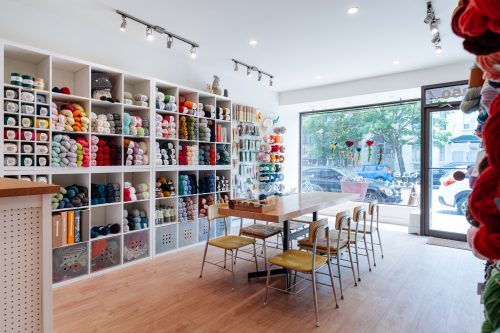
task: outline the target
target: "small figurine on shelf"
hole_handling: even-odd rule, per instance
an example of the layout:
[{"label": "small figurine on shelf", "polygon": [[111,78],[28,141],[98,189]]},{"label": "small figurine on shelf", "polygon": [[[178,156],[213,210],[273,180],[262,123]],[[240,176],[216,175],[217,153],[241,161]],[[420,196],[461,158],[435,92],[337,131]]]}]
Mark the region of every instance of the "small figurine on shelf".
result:
[{"label": "small figurine on shelf", "polygon": [[112,95],[111,90],[113,86],[109,78],[108,74],[104,72],[94,71],[91,75],[92,82],[91,83],[92,94],[92,98],[95,99],[106,101],[113,103],[118,102],[118,100],[114,99]]},{"label": "small figurine on shelf", "polygon": [[216,75],[214,75],[214,80],[212,84],[212,91],[214,94],[221,95],[222,93],[220,86],[220,78]]}]

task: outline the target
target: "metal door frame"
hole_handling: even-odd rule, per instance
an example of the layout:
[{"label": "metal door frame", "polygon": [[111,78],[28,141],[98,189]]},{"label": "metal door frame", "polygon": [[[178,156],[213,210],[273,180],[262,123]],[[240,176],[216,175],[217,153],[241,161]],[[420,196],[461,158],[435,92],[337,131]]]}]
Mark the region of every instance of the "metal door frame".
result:
[{"label": "metal door frame", "polygon": [[430,148],[431,136],[430,117],[432,112],[458,110],[461,103],[460,101],[431,104],[427,105],[425,92],[430,89],[453,86],[468,84],[467,81],[455,81],[451,82],[424,86],[421,87],[421,162],[421,206],[420,227],[421,235],[462,241],[466,241],[466,235],[453,232],[430,229],[430,203],[432,188],[430,173],[431,167],[431,146]]}]

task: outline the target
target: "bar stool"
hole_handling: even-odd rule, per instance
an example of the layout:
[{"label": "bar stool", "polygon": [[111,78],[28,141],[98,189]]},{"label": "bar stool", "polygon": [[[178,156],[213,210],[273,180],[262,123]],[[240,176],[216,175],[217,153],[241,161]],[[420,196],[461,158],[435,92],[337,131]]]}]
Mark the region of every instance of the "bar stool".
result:
[{"label": "bar stool", "polygon": [[[329,233],[330,242],[332,243],[332,247],[330,249],[329,255],[337,259],[337,268],[341,294],[341,299],[344,299],[343,292],[341,272],[340,266],[351,269],[353,277],[354,285],[357,286],[356,276],[354,269],[354,264],[350,247],[353,242],[351,238],[354,234],[351,230],[351,220],[348,210],[336,213],[335,230]],[[298,241],[298,246],[302,249],[309,251],[311,251],[313,247],[309,237]],[[340,258],[346,251],[349,257],[349,260]],[[321,255],[326,253],[322,247],[320,246],[318,251]],[[341,261],[349,261],[350,265],[348,266],[341,265]]]},{"label": "bar stool", "polygon": [[[339,242],[331,246],[329,234],[328,219],[322,220],[314,221],[309,228],[309,235],[308,240],[312,246],[311,248],[312,252],[306,252],[298,250],[288,250],[276,256],[269,258],[270,267],[267,274],[266,285],[266,289],[264,305],[267,305],[268,293],[268,289],[274,289],[294,294],[298,294],[302,289],[294,293],[291,292],[290,289],[285,290],[269,286],[272,265],[276,265],[291,270],[311,275],[312,279],[312,285],[315,310],[316,326],[319,326],[319,315],[317,297],[317,284],[324,284],[317,281],[316,275],[323,266],[328,266],[329,276],[337,309],[338,305],[332,271],[330,253],[327,249],[333,249],[333,247],[339,247]],[[326,256],[315,254],[322,251],[325,252]],[[320,231],[324,231],[323,237],[320,236]],[[294,284],[291,288],[298,284]],[[303,282],[305,279],[299,282]]]},{"label": "bar stool", "polygon": [[[368,235],[366,231],[366,211],[364,206],[356,206],[353,211],[353,217],[352,219],[355,224],[355,230],[353,231],[353,235],[351,235],[351,240],[353,241],[355,248],[356,262],[358,277],[358,281],[361,281],[360,275],[359,264],[359,255],[366,256],[368,264],[369,271],[372,271],[371,266],[366,237]],[[359,244],[362,239],[364,247],[359,248]],[[365,250],[365,254],[360,254],[358,250]],[[353,236],[354,236],[354,240],[352,240]]]},{"label": "bar stool", "polygon": [[[229,250],[231,254],[231,268],[230,272],[232,273],[232,290],[234,290],[234,264],[235,260],[233,251],[249,245],[253,245],[256,270],[258,271],[255,243],[255,239],[246,237],[231,235],[227,235],[227,222],[226,217],[228,216],[219,213],[219,208],[228,208],[228,204],[224,203],[225,204],[215,204],[208,207],[208,225],[207,242],[205,247],[202,265],[200,275],[201,279],[205,262],[211,264],[229,271],[226,267],[227,258],[226,257]],[[211,222],[222,218],[224,222],[225,235],[217,238],[210,239],[210,228]],[[224,260],[213,263],[206,260],[207,251],[209,245],[219,248],[224,250]],[[223,266],[218,265],[222,262],[224,262]],[[242,259],[249,261],[251,260],[239,257]]]},{"label": "bar stool", "polygon": [[[368,209],[368,213],[370,216],[370,222],[369,229],[365,231],[370,237],[371,250],[373,256],[374,266],[376,266],[375,255],[374,245],[379,245],[382,259],[384,258],[381,238],[379,228],[379,205],[377,199],[369,204]],[[374,243],[373,238],[373,234],[375,230],[378,237],[378,243]],[[373,225],[375,220],[375,226]],[[376,214],[376,219],[374,218]]]}]

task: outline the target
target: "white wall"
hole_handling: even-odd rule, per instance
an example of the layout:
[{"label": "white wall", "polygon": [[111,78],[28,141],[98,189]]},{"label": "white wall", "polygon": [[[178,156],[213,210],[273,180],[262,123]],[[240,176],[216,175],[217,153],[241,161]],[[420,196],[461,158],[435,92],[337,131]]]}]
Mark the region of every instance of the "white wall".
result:
[{"label": "white wall", "polygon": [[[68,1],[2,0],[0,7],[0,38],[40,48],[46,50],[121,69],[137,74],[150,76],[205,91],[207,83],[213,82],[213,74],[218,74],[221,78],[221,86],[229,90],[229,96],[233,101],[258,107],[266,111],[278,111],[278,95],[267,86],[248,79],[241,72],[233,73],[231,59],[211,59],[209,55],[203,53],[203,44],[200,48],[198,59],[193,60],[189,57],[188,46],[176,41],[172,49],[167,49],[165,41],[158,39],[151,43],[145,40],[143,30],[129,23],[129,28],[125,34],[119,30],[120,19],[113,9],[97,3],[88,1]],[[179,9],[165,15],[184,15]],[[186,14],[186,24],[189,24],[189,15]],[[225,70],[214,70],[214,68],[222,68]]]},{"label": "white wall", "polygon": [[285,164],[286,176],[286,184],[288,188],[298,187],[300,149],[299,145],[300,139],[300,113],[305,111],[341,108],[394,101],[407,99],[420,98],[420,86],[468,79],[471,63],[462,63],[446,66],[383,76],[348,82],[292,91],[283,92],[279,94],[280,105],[279,110],[280,120],[287,129],[289,134],[286,141],[287,151]]}]

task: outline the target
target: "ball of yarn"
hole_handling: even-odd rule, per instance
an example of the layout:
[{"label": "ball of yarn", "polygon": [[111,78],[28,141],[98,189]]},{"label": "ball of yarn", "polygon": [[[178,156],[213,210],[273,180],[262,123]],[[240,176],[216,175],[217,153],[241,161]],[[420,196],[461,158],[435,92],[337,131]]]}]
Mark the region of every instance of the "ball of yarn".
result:
[{"label": "ball of yarn", "polygon": [[474,245],[473,241],[478,229],[477,227],[471,226],[467,231],[467,240],[468,244],[472,251],[472,252],[476,258],[483,260],[486,260],[487,258],[481,255],[477,250]]},{"label": "ball of yarn", "polygon": [[497,330],[500,326],[500,272],[494,271],[486,283],[485,288],[483,293],[483,297],[485,312],[485,322],[489,322],[492,328],[491,332]]},{"label": "ball of yarn", "polygon": [[491,85],[488,80],[486,80],[481,90],[481,105],[484,110],[489,113],[491,105],[494,100],[498,95],[498,91],[492,86]]},{"label": "ball of yarn", "polygon": [[498,141],[498,133],[500,133],[500,95],[491,103],[490,116],[487,121],[483,129],[483,134],[484,142],[486,150],[488,157],[488,163],[495,168],[500,169],[500,145]]},{"label": "ball of yarn", "polygon": [[[485,227],[489,233],[500,233],[500,224],[498,222],[500,219],[500,212],[498,212],[494,199],[500,196],[500,169],[494,169],[493,167],[489,166],[479,177],[469,198],[471,214]],[[500,239],[500,234],[499,234],[499,241]]]},{"label": "ball of yarn", "polygon": [[485,72],[486,79],[496,81],[500,81],[500,51],[486,55],[481,55],[477,56],[476,61],[477,65]]},{"label": "ball of yarn", "polygon": [[477,11],[493,20],[500,20],[500,3],[496,0],[470,0],[470,5],[474,6]]}]

